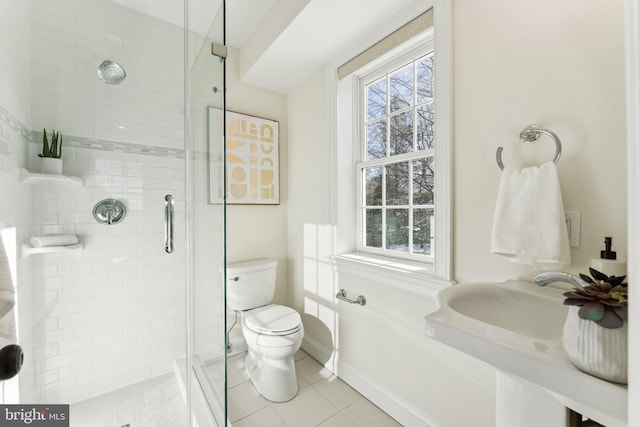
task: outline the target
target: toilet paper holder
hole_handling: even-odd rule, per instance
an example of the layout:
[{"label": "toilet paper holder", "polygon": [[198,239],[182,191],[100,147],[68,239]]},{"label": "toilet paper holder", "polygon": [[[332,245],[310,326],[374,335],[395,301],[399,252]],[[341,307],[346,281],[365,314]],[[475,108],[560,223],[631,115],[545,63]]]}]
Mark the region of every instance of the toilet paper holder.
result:
[{"label": "toilet paper holder", "polygon": [[358,297],[354,300],[347,297],[347,294],[345,289],[340,289],[336,294],[336,298],[343,301],[347,302],[351,304],[358,304],[364,306],[366,303],[366,298],[362,295],[358,295]]}]

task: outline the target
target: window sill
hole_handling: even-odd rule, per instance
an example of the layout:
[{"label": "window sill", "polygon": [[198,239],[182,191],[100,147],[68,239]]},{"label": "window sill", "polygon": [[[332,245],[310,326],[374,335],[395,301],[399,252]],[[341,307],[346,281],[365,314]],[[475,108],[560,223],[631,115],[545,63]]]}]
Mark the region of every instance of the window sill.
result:
[{"label": "window sill", "polygon": [[434,277],[433,266],[409,261],[357,252],[338,255],[332,257],[336,272],[349,274],[370,280],[401,290],[424,296],[435,298],[440,291],[454,284],[455,282]]}]

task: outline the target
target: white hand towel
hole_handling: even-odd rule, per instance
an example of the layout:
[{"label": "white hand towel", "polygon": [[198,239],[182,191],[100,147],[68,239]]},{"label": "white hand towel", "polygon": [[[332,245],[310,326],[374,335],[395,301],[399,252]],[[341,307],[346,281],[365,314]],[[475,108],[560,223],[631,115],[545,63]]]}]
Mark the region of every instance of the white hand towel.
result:
[{"label": "white hand towel", "polygon": [[12,278],[8,257],[7,257],[2,239],[0,239],[0,343],[6,345],[7,343],[12,344],[17,343],[16,328],[15,310],[13,310],[15,303],[15,289]]},{"label": "white hand towel", "polygon": [[552,161],[537,167],[530,167],[520,170],[505,167],[502,173],[494,218],[491,248],[492,252],[509,257],[511,261],[529,264],[542,268],[558,268],[570,264],[570,251],[560,187],[556,167]]},{"label": "white hand towel", "polygon": [[35,248],[57,246],[67,246],[77,244],[79,241],[76,235],[50,235],[46,236],[32,237],[30,240],[30,244]]}]

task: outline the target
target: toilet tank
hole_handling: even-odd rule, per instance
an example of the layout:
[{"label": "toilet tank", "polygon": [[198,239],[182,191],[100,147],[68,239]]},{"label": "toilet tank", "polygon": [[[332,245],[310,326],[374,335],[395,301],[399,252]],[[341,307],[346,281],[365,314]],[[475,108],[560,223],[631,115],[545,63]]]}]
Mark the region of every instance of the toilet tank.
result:
[{"label": "toilet tank", "polygon": [[271,303],[275,293],[277,260],[268,259],[255,260],[228,264],[226,270],[227,274],[226,289],[226,295],[227,307],[232,310],[240,311],[247,310],[266,305]]}]

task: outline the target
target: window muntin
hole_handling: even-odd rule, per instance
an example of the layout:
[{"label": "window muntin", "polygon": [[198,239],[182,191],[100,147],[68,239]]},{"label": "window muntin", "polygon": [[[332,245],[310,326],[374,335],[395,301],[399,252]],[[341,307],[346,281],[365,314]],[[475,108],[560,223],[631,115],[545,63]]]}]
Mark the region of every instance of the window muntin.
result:
[{"label": "window muntin", "polygon": [[361,211],[362,236],[359,249],[364,251],[425,261],[433,261],[434,249],[434,164],[433,53],[430,52],[399,67],[379,72],[375,77],[361,80],[363,98],[363,138],[361,158],[359,165],[362,194],[360,207]]}]

